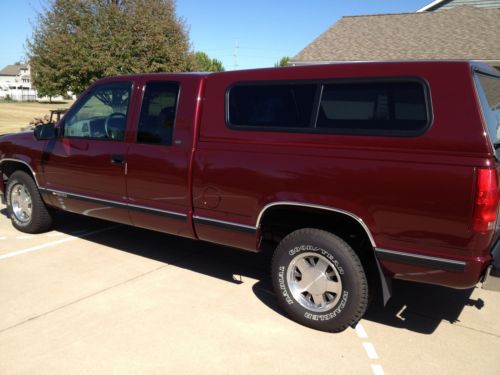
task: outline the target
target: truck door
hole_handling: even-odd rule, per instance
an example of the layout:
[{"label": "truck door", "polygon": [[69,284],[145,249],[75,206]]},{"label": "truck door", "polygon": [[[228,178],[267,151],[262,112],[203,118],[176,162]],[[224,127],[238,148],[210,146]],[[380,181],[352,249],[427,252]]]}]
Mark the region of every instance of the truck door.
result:
[{"label": "truck door", "polygon": [[188,82],[184,85],[180,77],[178,82],[170,77],[145,78],[142,83],[143,99],[136,125],[135,140],[128,148],[126,182],[129,201],[129,212],[134,225],[163,232],[189,237],[194,237],[189,218],[190,207],[189,190],[189,163],[191,155],[192,137],[192,127],[195,109],[189,109],[190,105],[196,105],[196,98],[189,88]]},{"label": "truck door", "polygon": [[127,206],[125,186],[125,161],[126,147],[125,138],[133,85],[131,80],[111,80],[96,85],[80,98],[67,114],[59,125],[61,136],[48,142],[42,156],[41,166],[46,182],[45,190],[50,194],[53,204],[65,210],[123,223],[130,223]]}]

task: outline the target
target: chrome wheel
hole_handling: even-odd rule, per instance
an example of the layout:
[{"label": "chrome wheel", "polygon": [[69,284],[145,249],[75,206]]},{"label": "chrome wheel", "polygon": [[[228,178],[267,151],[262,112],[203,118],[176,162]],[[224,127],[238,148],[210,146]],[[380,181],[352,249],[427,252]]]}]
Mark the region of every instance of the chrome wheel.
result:
[{"label": "chrome wheel", "polygon": [[27,187],[22,184],[15,184],[11,190],[10,198],[12,209],[12,211],[16,218],[18,220],[22,223],[26,223],[30,222],[32,215],[33,204],[32,203],[32,199]]},{"label": "chrome wheel", "polygon": [[308,252],[299,255],[291,261],[287,271],[287,280],[288,286],[295,300],[306,309],[316,312],[324,312],[335,306],[341,297],[342,287],[341,279],[337,269],[333,263],[325,257],[316,253]]}]

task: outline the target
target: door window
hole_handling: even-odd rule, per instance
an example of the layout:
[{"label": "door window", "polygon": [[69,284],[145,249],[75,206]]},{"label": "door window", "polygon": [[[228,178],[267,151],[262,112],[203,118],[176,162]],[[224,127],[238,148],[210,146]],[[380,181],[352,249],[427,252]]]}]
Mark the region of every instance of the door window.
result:
[{"label": "door window", "polygon": [[75,138],[104,139],[120,141],[124,139],[125,135],[127,115],[129,106],[132,82],[121,82],[101,85],[94,87],[78,106],[76,110],[69,113],[64,122],[64,137]]},{"label": "door window", "polygon": [[165,82],[151,82],[147,84],[144,94],[144,97],[141,110],[141,114],[138,128],[137,143],[171,145],[173,134],[179,86],[177,83]]}]

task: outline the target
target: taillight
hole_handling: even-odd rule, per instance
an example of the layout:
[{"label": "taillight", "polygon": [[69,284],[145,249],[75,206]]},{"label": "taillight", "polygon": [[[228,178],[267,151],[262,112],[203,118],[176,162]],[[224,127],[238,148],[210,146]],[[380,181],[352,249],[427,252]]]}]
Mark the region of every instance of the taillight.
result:
[{"label": "taillight", "polygon": [[495,169],[478,169],[474,211],[473,218],[473,230],[477,232],[486,232],[495,229],[495,225],[497,218],[497,213],[499,200],[498,181],[497,174]]}]

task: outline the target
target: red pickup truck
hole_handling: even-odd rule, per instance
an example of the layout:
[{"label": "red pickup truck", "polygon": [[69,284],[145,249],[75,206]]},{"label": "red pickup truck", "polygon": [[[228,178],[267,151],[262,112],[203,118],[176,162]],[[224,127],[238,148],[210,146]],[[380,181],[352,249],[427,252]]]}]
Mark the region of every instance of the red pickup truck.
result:
[{"label": "red pickup truck", "polygon": [[467,289],[484,280],[488,287],[499,289],[500,264],[499,235],[499,176],[500,78],[497,70],[474,62],[427,62],[353,63],[240,71],[211,74],[152,74],[109,77],[93,83],[58,123],[40,126],[33,132],[0,136],[0,185],[13,225],[22,232],[35,233],[51,229],[51,211],[57,209],[252,251],[273,251],[271,274],[277,300],[291,318],[307,326],[326,331],[340,331],[355,324],[364,315],[370,294],[382,290],[385,301],[390,295],[390,280],[395,278]]}]

